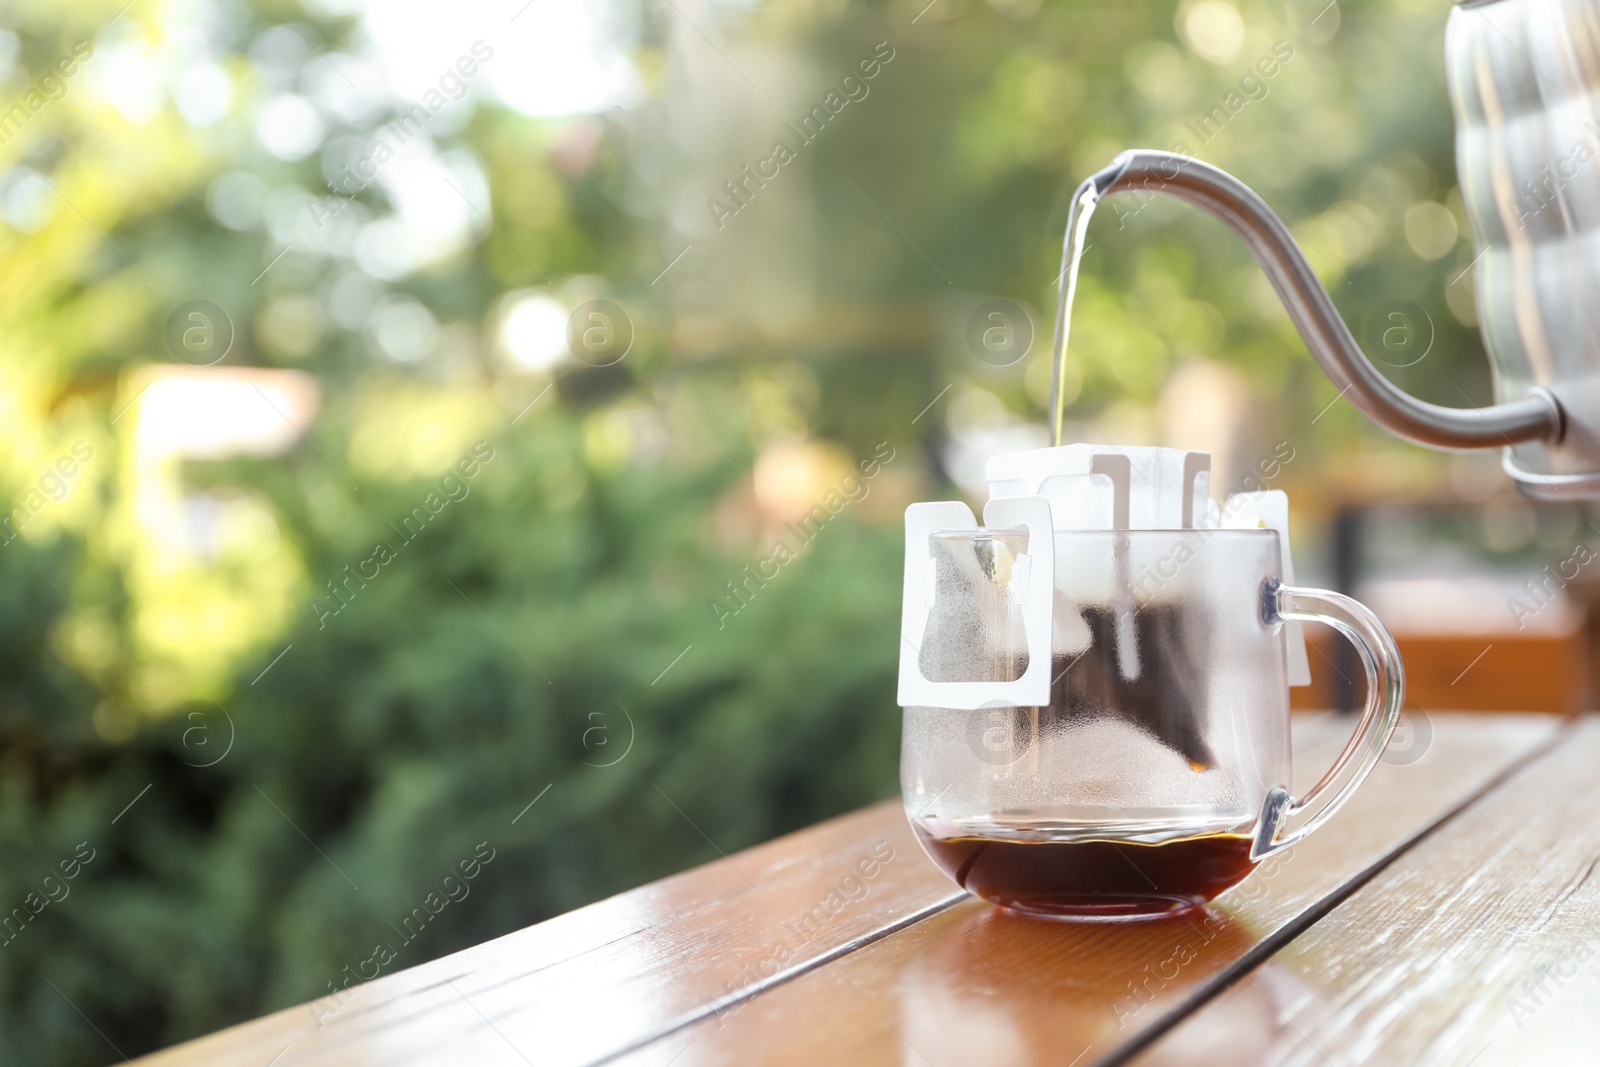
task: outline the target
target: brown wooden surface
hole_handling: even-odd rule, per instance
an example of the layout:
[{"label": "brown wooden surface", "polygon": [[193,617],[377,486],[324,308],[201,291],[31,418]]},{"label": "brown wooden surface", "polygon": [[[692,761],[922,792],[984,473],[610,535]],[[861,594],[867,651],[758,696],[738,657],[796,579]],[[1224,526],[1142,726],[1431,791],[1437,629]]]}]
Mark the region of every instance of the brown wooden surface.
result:
[{"label": "brown wooden surface", "polygon": [[[1466,802],[1457,787],[1470,796],[1549,736],[1548,720],[1446,718],[1433,720],[1431,746],[1423,758],[1407,766],[1381,764],[1342,813],[1282,860],[1264,868],[1202,915],[1126,924],[1049,923],[1017,918],[977,901],[967,901],[761,995],[734,1011],[671,1035],[623,1063],[703,1065],[758,1062],[784,1064],[1072,1064],[1084,1067],[1112,1056],[1142,1033],[1192,1009],[1251,954],[1266,953],[1319,906],[1325,906],[1370,868]],[[1299,759],[1296,779],[1319,775],[1322,765]]]},{"label": "brown wooden surface", "polygon": [[[357,987],[331,1017],[308,1006],[289,1009],[139,1061],[153,1065],[516,1063],[746,1063],[1072,1063],[1085,1067],[1180,1018],[1339,900],[1364,876],[1555,736],[1556,722],[1538,717],[1435,716],[1427,755],[1408,765],[1382,764],[1345,812],[1283,860],[1257,873],[1209,912],[1184,919],[1112,925],[1042,923],[1014,918],[964,897],[920,854],[896,801],[866,809],[473,948]],[[1343,742],[1349,720],[1297,716],[1295,744],[1299,785],[1317,777]]]},{"label": "brown wooden surface", "polygon": [[[1405,664],[1408,706],[1433,710],[1503,712],[1510,707],[1525,712],[1574,714],[1590,701],[1591,632],[1577,626],[1565,633],[1519,633],[1513,630],[1486,634],[1413,634],[1396,629],[1393,633]],[[1322,628],[1307,628],[1312,684],[1291,689],[1291,705],[1297,709],[1324,708],[1335,703],[1336,650],[1345,639]]]},{"label": "brown wooden surface", "polygon": [[1529,712],[1577,713],[1588,696],[1586,631],[1578,626],[1565,633],[1523,634],[1512,632],[1483,635],[1395,634],[1406,667],[1408,704],[1462,711],[1501,709],[1512,706]]},{"label": "brown wooden surface", "polygon": [[[327,1001],[291,1008],[138,1061],[146,1064],[263,1067],[281,1053],[274,1067],[304,1064],[518,1062],[513,1046],[537,1064],[583,1064],[713,1011],[717,1004],[774,978],[762,964],[780,959],[778,977],[960,900],[962,893],[922,857],[898,799],[847,815],[443,958],[358,986],[330,1018]],[[824,901],[880,842],[894,851],[891,860],[879,863],[865,899],[849,902],[824,924],[794,932],[793,925]]]},{"label": "brown wooden surface", "polygon": [[1135,1061],[1139,1065],[1420,1063],[1427,1064],[1590,1064],[1600,1060],[1600,817],[1600,721],[1585,718],[1566,742],[1461,813],[1387,868],[1322,920],[1214,1001],[1178,1025]]}]

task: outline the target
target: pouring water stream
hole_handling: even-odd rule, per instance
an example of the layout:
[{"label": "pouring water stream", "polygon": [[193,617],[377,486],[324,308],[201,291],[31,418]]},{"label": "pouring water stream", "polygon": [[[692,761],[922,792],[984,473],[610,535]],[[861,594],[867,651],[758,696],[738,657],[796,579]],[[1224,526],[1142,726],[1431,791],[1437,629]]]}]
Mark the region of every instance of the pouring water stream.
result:
[{"label": "pouring water stream", "polygon": [[1092,177],[1082,184],[1075,195],[1065,235],[1052,356],[1051,423],[1051,446],[1056,447],[1063,445],[1064,411],[1066,400],[1062,393],[1072,305],[1075,296],[1088,227],[1101,194]]},{"label": "pouring water stream", "polygon": [[[1072,304],[1075,297],[1088,228],[1101,194],[1094,177],[1081,184],[1075,195],[1065,234],[1052,359],[1051,422],[1051,446],[1063,446],[1066,400],[1062,391],[1067,354]],[[1113,565],[1115,576],[1117,655],[1120,672],[1126,680],[1138,679],[1142,672],[1134,624],[1134,614],[1127,542],[1121,541],[1113,547]]]}]

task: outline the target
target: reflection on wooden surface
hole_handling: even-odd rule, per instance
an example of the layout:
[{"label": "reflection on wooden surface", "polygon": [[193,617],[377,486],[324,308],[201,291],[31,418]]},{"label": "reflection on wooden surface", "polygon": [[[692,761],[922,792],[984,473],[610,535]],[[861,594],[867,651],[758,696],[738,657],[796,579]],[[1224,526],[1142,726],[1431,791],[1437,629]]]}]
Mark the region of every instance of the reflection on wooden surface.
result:
[{"label": "reflection on wooden surface", "polygon": [[[1017,917],[961,895],[919,852],[896,801],[805,830],[462,952],[361,986],[334,1017],[319,1019],[303,1005],[141,1060],[160,1067],[434,1063],[643,1064],[1049,1064],[1088,1067],[1193,1014],[1243,972],[1258,996],[1232,1008],[1245,1031],[1229,1040],[1199,1029],[1184,1048],[1226,1049],[1204,1063],[1271,1055],[1283,1031],[1266,1008],[1300,1004],[1323,988],[1313,976],[1283,962],[1280,941],[1324,929],[1320,917],[1399,851],[1458,810],[1505,771],[1554,743],[1558,722],[1538,716],[1434,716],[1428,750],[1420,759],[1381,764],[1344,812],[1302,845],[1267,864],[1207,910],[1135,923],[1060,923]],[[1354,723],[1323,715],[1300,719],[1295,726],[1296,778],[1301,788],[1321,775]]]},{"label": "reflection on wooden surface", "polygon": [[1259,940],[1237,918],[1212,907],[1188,915],[1133,923],[1042,923],[972,901],[952,909],[933,947],[909,960],[899,983],[897,1001],[907,1043],[939,1051],[938,1061],[1043,1063],[1079,1047],[1111,1048],[1136,1027],[1141,1014],[1169,1011],[1202,981],[1243,956]]},{"label": "reflection on wooden surface", "polygon": [[1143,1067],[1194,1064],[1193,1050],[1247,1030],[1271,1039],[1257,1056],[1233,1059],[1240,1064],[1350,1064],[1371,1062],[1497,1065],[1578,1064],[1599,1062],[1596,1005],[1600,1003],[1600,826],[1594,815],[1600,808],[1600,723],[1588,718],[1565,744],[1497,789],[1398,859],[1272,959],[1271,971],[1292,976],[1303,992],[1286,995],[1272,988],[1263,968],[1188,1018],[1135,1061]]},{"label": "reflection on wooden surface", "polygon": [[[955,906],[755,997],[734,1010],[666,1037],[620,1062],[634,1065],[857,1064],[1070,1063],[1081,1051],[1080,1067],[1100,1061],[1146,1032],[1191,1010],[1243,960],[1270,952],[1272,935],[1291,931],[1361,874],[1455,809],[1474,791],[1549,738],[1556,724],[1542,717],[1439,717],[1433,719],[1430,750],[1413,764],[1380,766],[1339,817],[1199,914],[1135,923],[1057,923],[1012,916],[973,900]],[[1296,776],[1302,786],[1319,776],[1345,739],[1350,720],[1331,717],[1296,724]],[[974,1059],[963,1057],[989,1039],[1004,1041],[1007,1058]]]},{"label": "reflection on wooden surface", "polygon": [[314,1003],[292,1008],[150,1057],[141,1063],[263,1066],[282,1051],[277,1067],[312,1064],[455,1062],[471,1048],[502,1058],[513,1047],[545,1064],[584,1064],[716,1011],[717,1006],[870,937],[879,936],[964,896],[921,855],[897,799],[836,819],[441,959],[357,986],[332,1015]]}]

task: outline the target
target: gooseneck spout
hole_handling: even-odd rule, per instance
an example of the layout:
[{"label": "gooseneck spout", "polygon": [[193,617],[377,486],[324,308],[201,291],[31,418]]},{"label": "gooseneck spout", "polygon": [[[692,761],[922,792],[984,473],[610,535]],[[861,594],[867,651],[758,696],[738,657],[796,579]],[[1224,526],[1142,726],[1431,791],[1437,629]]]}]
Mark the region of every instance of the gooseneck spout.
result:
[{"label": "gooseneck spout", "polygon": [[[1522,399],[1478,409],[1444,407],[1421,401],[1395,386],[1372,365],[1339,315],[1329,295],[1279,215],[1252,189],[1225,171],[1190,157],[1162,151],[1138,150],[1121,153],[1111,165],[1087,179],[1076,193],[1068,226],[1053,360],[1059,371],[1065,348],[1070,281],[1075,281],[1074,239],[1081,213],[1089,212],[1100,197],[1123,192],[1145,191],[1170,195],[1202,208],[1224,222],[1242,238],[1264,270],[1310,352],[1341,393],[1377,423],[1403,438],[1431,447],[1462,449],[1500,447],[1523,441],[1559,442],[1565,429],[1564,411],[1552,395],[1536,386]],[[1052,400],[1052,417],[1060,421],[1059,379]]]}]

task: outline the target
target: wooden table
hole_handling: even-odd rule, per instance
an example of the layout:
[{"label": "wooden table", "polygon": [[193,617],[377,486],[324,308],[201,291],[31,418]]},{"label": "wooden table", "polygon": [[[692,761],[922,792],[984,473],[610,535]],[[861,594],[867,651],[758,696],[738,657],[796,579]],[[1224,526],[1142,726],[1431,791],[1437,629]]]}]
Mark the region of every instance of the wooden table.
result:
[{"label": "wooden table", "polygon": [[[962,895],[920,853],[896,801],[874,806],[355,989],[329,1014],[330,1003],[288,1009],[138,1061],[151,1067],[454,1064],[822,1064],[987,1065],[1424,1063],[1468,1065],[1600,1062],[1600,746],[1600,719],[1433,715],[1428,747],[1380,765],[1350,805],[1317,834],[1200,913],[1133,924],[1073,924],[1020,919]],[[1347,720],[1296,717],[1297,774],[1317,777],[1345,740]]]}]

